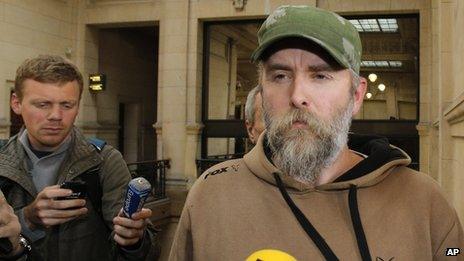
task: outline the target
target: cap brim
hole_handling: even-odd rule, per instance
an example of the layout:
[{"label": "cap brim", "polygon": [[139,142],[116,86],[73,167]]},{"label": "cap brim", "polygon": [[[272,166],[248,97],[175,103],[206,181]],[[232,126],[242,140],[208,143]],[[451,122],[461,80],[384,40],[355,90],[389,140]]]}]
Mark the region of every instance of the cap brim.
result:
[{"label": "cap brim", "polygon": [[350,64],[342,59],[343,55],[336,50],[325,44],[320,40],[316,38],[311,36],[291,33],[288,34],[280,35],[267,41],[267,42],[261,45],[252,53],[251,58],[252,63],[254,63],[260,59],[263,54],[270,46],[279,41],[286,38],[292,38],[292,37],[305,39],[310,41],[316,44],[325,50],[329,53],[331,57],[333,57],[335,61],[345,68],[350,68]]}]

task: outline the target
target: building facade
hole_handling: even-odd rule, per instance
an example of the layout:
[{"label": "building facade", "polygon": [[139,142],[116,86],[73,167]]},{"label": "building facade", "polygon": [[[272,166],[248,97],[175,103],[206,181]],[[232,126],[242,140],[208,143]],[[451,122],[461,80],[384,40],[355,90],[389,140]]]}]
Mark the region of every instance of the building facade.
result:
[{"label": "building facade", "polygon": [[[417,136],[415,159],[418,169],[438,180],[464,222],[464,176],[461,171],[464,167],[464,42],[464,2],[457,0],[381,0],[377,1],[361,0],[40,0],[0,0],[0,138],[8,138],[18,121],[10,111],[9,101],[14,82],[15,70],[24,59],[46,53],[62,55],[76,63],[83,73],[88,87],[87,75],[103,72],[107,77],[107,89],[99,94],[84,90],[77,124],[87,135],[101,137],[122,150],[127,161],[138,161],[150,159],[170,159],[171,165],[167,177],[168,194],[171,200],[167,240],[171,236],[189,188],[198,176],[196,159],[212,155],[233,154],[246,147],[239,137],[243,137],[244,131],[236,128],[242,123],[243,106],[246,93],[255,83],[255,69],[247,57],[256,44],[255,33],[259,24],[273,9],[282,4],[311,5],[334,11],[351,19],[397,19],[399,31],[406,32],[397,40],[398,35],[380,35],[375,39],[363,38],[364,50],[363,62],[387,61],[390,68],[402,61],[402,69],[371,68],[367,62],[363,71],[366,77],[374,71],[388,83],[385,90],[380,92],[373,87],[373,100],[366,99],[366,103],[358,120],[378,120],[381,124],[385,120],[401,120],[390,126],[392,134],[406,128]],[[359,129],[371,128],[362,124],[379,123],[359,121]],[[407,143],[409,135],[401,140]],[[376,51],[383,52],[383,56],[377,55]]]}]

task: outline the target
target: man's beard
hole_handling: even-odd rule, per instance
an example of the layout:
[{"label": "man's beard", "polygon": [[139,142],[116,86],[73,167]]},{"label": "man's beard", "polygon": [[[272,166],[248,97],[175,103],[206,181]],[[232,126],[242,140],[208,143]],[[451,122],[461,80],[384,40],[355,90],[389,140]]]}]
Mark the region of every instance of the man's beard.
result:
[{"label": "man's beard", "polygon": [[[336,110],[333,117],[329,121],[325,121],[319,118],[311,112],[299,109],[292,109],[283,116],[274,117],[269,114],[272,109],[264,100],[264,117],[267,130],[266,135],[272,154],[272,159],[275,166],[284,173],[303,183],[315,185],[324,169],[328,167],[334,162],[341,151],[347,143],[348,133],[350,126],[354,103],[351,97],[346,105]],[[301,122],[306,124],[305,128],[298,128],[292,129],[292,124],[296,122]]]}]

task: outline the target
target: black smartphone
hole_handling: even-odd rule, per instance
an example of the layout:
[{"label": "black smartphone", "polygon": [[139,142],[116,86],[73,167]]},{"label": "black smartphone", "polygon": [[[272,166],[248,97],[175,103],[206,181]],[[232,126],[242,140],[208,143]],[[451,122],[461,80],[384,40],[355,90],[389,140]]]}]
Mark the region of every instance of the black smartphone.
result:
[{"label": "black smartphone", "polygon": [[64,197],[60,197],[56,199],[60,200],[77,199],[85,199],[87,194],[87,190],[86,185],[84,182],[78,181],[66,181],[60,185],[60,188],[73,190],[71,191],[73,192],[70,196]]}]

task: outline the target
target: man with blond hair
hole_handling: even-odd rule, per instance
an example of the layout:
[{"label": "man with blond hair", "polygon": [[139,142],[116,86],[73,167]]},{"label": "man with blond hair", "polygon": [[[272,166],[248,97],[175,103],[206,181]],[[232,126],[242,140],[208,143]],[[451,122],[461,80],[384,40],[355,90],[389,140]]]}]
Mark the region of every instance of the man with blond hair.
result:
[{"label": "man with blond hair", "polygon": [[[128,219],[120,214],[125,191],[131,176],[121,155],[116,149],[103,143],[90,143],[74,125],[78,112],[83,89],[83,78],[77,67],[67,60],[58,56],[44,55],[24,61],[16,71],[15,87],[10,106],[16,114],[21,115],[24,121],[24,128],[0,150],[0,176],[1,188],[19,218],[22,233],[32,241],[33,250],[31,260],[143,260],[153,248],[154,238],[151,230],[147,230],[147,221],[151,214],[151,210],[145,208]],[[72,190],[63,188],[59,185],[68,181],[84,183],[87,188],[87,198],[61,199],[71,196]]]}]

